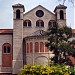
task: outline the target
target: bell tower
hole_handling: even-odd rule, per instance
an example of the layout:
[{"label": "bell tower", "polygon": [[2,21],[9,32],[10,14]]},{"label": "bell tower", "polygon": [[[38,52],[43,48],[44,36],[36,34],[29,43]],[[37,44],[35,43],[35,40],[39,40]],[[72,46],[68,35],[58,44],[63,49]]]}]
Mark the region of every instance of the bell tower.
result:
[{"label": "bell tower", "polygon": [[67,7],[63,5],[59,4],[58,7],[57,5],[54,11],[56,16],[56,20],[59,26],[62,27],[66,25],[66,9]]},{"label": "bell tower", "polygon": [[23,51],[22,47],[23,39],[23,14],[25,10],[24,11],[24,6],[21,4],[17,4],[12,6],[13,8],[13,59],[12,63],[13,61],[12,66],[13,71],[12,72],[13,74],[17,74],[18,71],[19,73],[19,71],[23,66]]}]

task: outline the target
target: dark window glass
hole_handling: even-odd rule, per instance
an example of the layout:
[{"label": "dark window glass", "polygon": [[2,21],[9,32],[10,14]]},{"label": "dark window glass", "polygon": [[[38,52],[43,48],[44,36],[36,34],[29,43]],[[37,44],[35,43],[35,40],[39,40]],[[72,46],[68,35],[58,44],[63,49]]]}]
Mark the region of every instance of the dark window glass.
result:
[{"label": "dark window glass", "polygon": [[7,50],[5,45],[4,48],[4,53],[8,52],[5,50]]},{"label": "dark window glass", "polygon": [[38,20],[36,23],[36,27],[44,27],[44,22],[42,20]]},{"label": "dark window glass", "polygon": [[62,10],[60,10],[60,19],[64,20],[62,19],[64,19],[64,14]]},{"label": "dark window glass", "polygon": [[30,28],[31,24],[31,21],[28,21],[28,25]]},{"label": "dark window glass", "polygon": [[42,20],[41,25],[41,27],[44,27],[44,22]]},{"label": "dark window glass", "polygon": [[3,53],[10,53],[11,46],[9,45],[11,44],[4,44],[3,47]]},{"label": "dark window glass", "polygon": [[52,28],[52,27],[56,27],[56,22],[54,21],[49,21],[48,26]]},{"label": "dark window glass", "polygon": [[52,25],[52,22],[49,22],[48,26],[49,24],[49,26]]},{"label": "dark window glass", "polygon": [[22,25],[27,27],[27,22],[25,20],[23,23],[24,24]]},{"label": "dark window glass", "polygon": [[16,13],[16,19],[20,19],[20,10],[17,10]]},{"label": "dark window glass", "polygon": [[36,25],[38,28],[39,26],[39,22],[37,20]]},{"label": "dark window glass", "polygon": [[53,22],[51,20],[48,24],[48,25],[50,28],[53,27]]},{"label": "dark window glass", "polygon": [[27,27],[31,27],[31,21],[30,20],[26,20],[23,22],[23,26]]},{"label": "dark window glass", "polygon": [[7,46],[7,53],[10,53],[10,46]]},{"label": "dark window glass", "polygon": [[53,22],[53,26],[56,27],[56,22]]},{"label": "dark window glass", "polygon": [[42,10],[38,10],[37,12],[36,10],[36,16],[39,17],[43,17],[44,13]]}]

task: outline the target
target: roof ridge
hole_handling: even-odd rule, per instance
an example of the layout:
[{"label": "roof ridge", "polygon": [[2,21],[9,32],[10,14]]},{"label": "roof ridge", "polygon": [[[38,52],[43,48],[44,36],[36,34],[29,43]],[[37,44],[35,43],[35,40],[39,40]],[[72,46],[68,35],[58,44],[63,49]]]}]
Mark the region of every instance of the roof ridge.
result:
[{"label": "roof ridge", "polygon": [[54,15],[54,13],[50,11],[43,6],[42,5],[38,5],[38,6],[36,6],[30,10],[23,14],[25,15],[35,9],[39,7],[39,6],[48,11],[49,12]]}]

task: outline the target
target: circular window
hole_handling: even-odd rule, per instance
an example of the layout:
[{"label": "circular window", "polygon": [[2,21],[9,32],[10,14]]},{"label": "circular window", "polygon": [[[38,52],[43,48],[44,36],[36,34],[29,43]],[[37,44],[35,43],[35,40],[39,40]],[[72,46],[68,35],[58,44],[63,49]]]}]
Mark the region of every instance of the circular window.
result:
[{"label": "circular window", "polygon": [[36,16],[41,17],[43,17],[44,13],[42,10],[38,10],[37,12],[36,10]]}]

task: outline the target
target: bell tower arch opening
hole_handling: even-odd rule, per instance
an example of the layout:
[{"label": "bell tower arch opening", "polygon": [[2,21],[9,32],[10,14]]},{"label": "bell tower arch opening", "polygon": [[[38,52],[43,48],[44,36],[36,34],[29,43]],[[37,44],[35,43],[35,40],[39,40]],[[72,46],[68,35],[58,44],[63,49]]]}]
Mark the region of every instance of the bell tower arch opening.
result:
[{"label": "bell tower arch opening", "polygon": [[60,10],[60,19],[64,20],[64,14],[63,10]]},{"label": "bell tower arch opening", "polygon": [[16,10],[16,19],[20,19],[20,10],[18,10],[20,9]]}]

